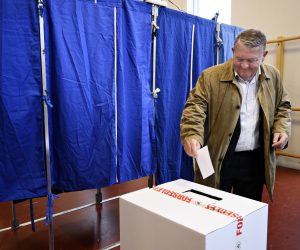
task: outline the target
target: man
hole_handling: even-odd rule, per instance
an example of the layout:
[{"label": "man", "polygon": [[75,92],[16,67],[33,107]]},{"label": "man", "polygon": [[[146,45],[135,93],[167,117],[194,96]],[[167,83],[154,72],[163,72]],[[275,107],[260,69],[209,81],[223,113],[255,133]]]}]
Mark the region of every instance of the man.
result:
[{"label": "man", "polygon": [[263,63],[267,54],[266,47],[266,37],[261,31],[250,29],[240,33],[235,41],[233,50],[233,58],[223,64],[206,69],[199,78],[195,87],[191,92],[184,109],[181,121],[181,140],[186,153],[192,157],[196,157],[198,149],[207,144],[213,164],[216,173],[203,181],[197,167],[195,171],[195,181],[249,198],[261,201],[264,183],[272,200],[274,186],[276,165],[275,150],[286,148],[291,126],[291,106],[287,95],[282,85],[279,73],[274,67]]}]

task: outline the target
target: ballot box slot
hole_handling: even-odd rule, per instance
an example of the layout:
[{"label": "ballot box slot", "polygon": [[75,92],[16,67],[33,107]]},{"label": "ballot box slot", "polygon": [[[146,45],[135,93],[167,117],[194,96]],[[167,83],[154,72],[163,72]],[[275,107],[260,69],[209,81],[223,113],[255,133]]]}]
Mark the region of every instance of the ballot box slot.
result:
[{"label": "ballot box slot", "polygon": [[185,191],[182,193],[192,193],[204,196],[218,201],[222,200],[222,198],[215,196],[214,196],[210,194],[205,193],[194,189],[190,189],[190,190]]}]

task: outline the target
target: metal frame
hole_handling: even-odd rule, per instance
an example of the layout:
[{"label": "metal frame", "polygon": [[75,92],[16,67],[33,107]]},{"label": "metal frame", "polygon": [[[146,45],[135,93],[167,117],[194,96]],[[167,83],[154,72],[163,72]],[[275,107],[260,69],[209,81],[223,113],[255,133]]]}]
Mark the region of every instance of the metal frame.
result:
[{"label": "metal frame", "polygon": [[40,51],[41,62],[42,74],[43,97],[44,101],[43,104],[44,132],[44,146],[45,164],[47,176],[47,180],[48,202],[47,217],[49,218],[48,223],[49,247],[50,250],[54,250],[54,236],[53,227],[52,208],[48,208],[50,204],[51,206],[53,197],[52,192],[51,178],[50,161],[49,135],[48,116],[48,105],[52,105],[49,102],[48,97],[46,77],[46,68],[45,47],[44,24],[43,14],[44,8],[44,4],[43,0],[38,0],[38,11],[39,17]]},{"label": "metal frame", "polygon": [[211,19],[214,20],[216,24],[216,28],[215,35],[216,40],[215,57],[215,64],[218,65],[219,63],[219,51],[222,44],[222,40],[220,36],[220,23],[218,23],[219,12],[216,12],[215,16]]},{"label": "metal frame", "polygon": [[[155,110],[155,101],[158,97],[158,93],[160,92],[160,88],[156,88],[156,43],[157,45],[156,39],[157,31],[159,28],[158,24],[157,26],[158,10],[159,6],[167,7],[167,3],[161,0],[145,0],[144,2],[152,4],[152,93],[153,99],[154,115],[153,113],[154,119],[154,127],[156,126],[155,121],[155,115],[156,117]],[[148,179],[148,188],[152,188],[154,184],[154,175],[150,175]]]}]

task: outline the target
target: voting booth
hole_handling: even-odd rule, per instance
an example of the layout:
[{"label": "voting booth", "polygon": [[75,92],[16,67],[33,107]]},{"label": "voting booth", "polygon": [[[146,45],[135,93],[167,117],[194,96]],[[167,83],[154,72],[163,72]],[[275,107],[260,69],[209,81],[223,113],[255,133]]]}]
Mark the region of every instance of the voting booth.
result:
[{"label": "voting booth", "polygon": [[120,197],[120,245],[122,250],[179,250],[186,249],[190,250],[215,249],[233,249],[254,250],[266,249],[267,245],[267,228],[268,208],[267,204],[208,187],[184,180],[180,179],[175,181],[163,184],[150,189],[147,188],[124,195]]}]

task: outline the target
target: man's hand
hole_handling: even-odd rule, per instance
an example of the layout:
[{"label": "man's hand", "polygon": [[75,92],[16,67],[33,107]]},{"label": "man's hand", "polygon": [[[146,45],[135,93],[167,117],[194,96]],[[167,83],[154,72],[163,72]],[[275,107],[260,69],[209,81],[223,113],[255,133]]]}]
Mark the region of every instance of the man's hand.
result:
[{"label": "man's hand", "polygon": [[184,149],[187,155],[189,155],[191,157],[195,157],[197,156],[197,152],[201,147],[200,143],[197,140],[193,139],[187,139],[184,144]]},{"label": "man's hand", "polygon": [[278,150],[284,149],[284,148],[286,145],[288,141],[288,135],[285,133],[274,133],[273,138],[273,142],[272,147],[273,147]]}]

